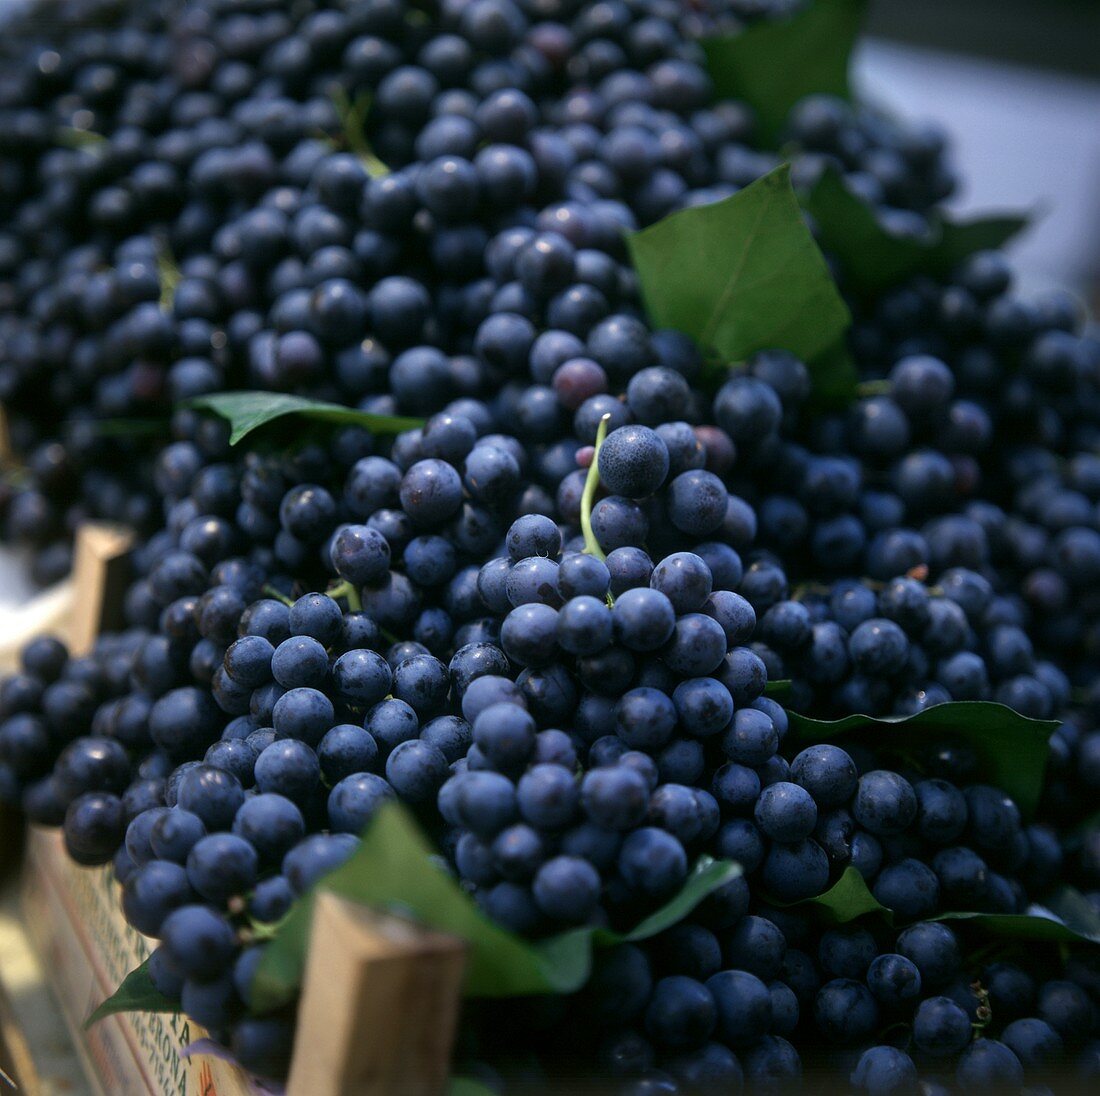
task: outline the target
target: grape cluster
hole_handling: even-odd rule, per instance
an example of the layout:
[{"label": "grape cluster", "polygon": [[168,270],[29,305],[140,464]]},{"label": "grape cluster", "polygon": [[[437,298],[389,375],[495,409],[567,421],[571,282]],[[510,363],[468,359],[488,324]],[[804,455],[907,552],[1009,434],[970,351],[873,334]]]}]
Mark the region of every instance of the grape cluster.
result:
[{"label": "grape cluster", "polygon": [[[544,1042],[565,1041],[592,1054],[613,1077],[644,1076],[644,1081],[622,1081],[623,1091],[651,1093],[818,1089],[835,1085],[837,1075],[850,1079],[851,1090],[879,1094],[902,1091],[1004,1091],[1062,1076],[1069,1065],[1088,1078],[1095,1072],[1093,964],[1075,960],[1064,971],[1040,961],[994,959],[975,964],[964,958],[964,940],[946,922],[918,921],[897,932],[845,926],[812,933],[811,924],[779,909],[744,916],[732,932],[710,920],[687,921],[656,938],[648,949],[629,944],[599,960],[587,990],[559,1008],[486,1009],[485,1025],[505,1060],[523,1030],[535,1026]],[[499,1083],[499,1074],[485,1070],[485,1080]]]},{"label": "grape cluster", "polygon": [[790,706],[806,713],[829,714],[909,715],[933,705],[952,701],[994,700],[1033,718],[1051,718],[1066,709],[1072,691],[1068,678],[1054,662],[1037,657],[1031,637],[1003,596],[997,596],[984,575],[966,568],[948,568],[934,586],[907,575],[885,581],[841,579],[826,588],[795,590],[795,597],[777,601],[763,610],[753,649],[764,660],[773,679],[791,678]]},{"label": "grape cluster", "polygon": [[[962,566],[982,571],[1041,652],[1051,655],[1078,686],[1090,685],[1084,666],[1096,648],[1094,590],[1100,562],[1100,531],[1096,523],[1096,419],[1100,398],[1100,343],[1078,333],[1083,319],[1075,302],[1057,294],[1029,303],[1012,293],[1011,273],[1001,255],[984,251],[971,257],[942,285],[919,280],[885,294],[853,342],[867,357],[869,377],[876,374],[869,362],[895,362],[887,382],[890,389],[872,415],[883,424],[895,422],[912,433],[915,416],[931,450],[948,457],[954,468],[944,515],[922,531],[926,542],[913,541],[914,561],[935,568]],[[907,395],[897,390],[906,356],[913,353]]]},{"label": "grape cluster", "polygon": [[[1100,843],[1080,825],[1100,784],[1100,707],[1087,671],[1098,650],[1100,354],[1066,301],[1020,302],[999,254],[976,253],[941,280],[918,278],[852,305],[860,394],[842,413],[813,406],[811,369],[780,348],[718,370],[686,336],[647,325],[622,233],[735,192],[779,162],[756,144],[749,107],[715,97],[694,35],[785,15],[793,5],[746,0],[684,6],[664,0],[462,0],[420,10],[393,0],[246,6],[194,0],[182,11],[147,3],[43,40],[32,26],[0,80],[0,390],[20,468],[0,490],[4,537],[33,545],[42,582],[68,571],[70,533],[90,515],[124,521],[140,532],[123,606],[127,626],[80,659],[41,639],[0,689],[0,794],[40,823],[60,826],[76,861],[114,866],[128,922],[159,941],[148,966],[155,986],[265,1078],[286,1074],[295,1010],[251,1013],[257,933],[352,852],[382,803],[406,803],[486,915],[526,938],[584,925],[628,930],[678,891],[701,854],[737,861],[743,872],[656,939],[607,951],[576,998],[469,1009],[461,1053],[496,1088],[595,1073],[630,1093],[689,1093],[845,1081],[871,1093],[1045,1083],[1054,1064],[1096,1076],[1098,981],[1089,954],[975,957],[969,927],[928,920],[948,911],[1023,914],[1069,879],[1100,909]],[[893,232],[920,238],[954,183],[941,136],[820,95],[796,105],[784,135],[800,188],[833,166]],[[867,739],[840,746],[801,739],[766,685],[786,679],[785,707],[817,716],[908,714],[950,700],[997,699],[1029,717],[1058,717],[1039,822],[1027,819],[956,736],[904,754]],[[226,425],[180,404],[234,387],[293,393],[425,420],[393,436],[356,427],[276,428],[234,449]],[[897,919],[831,927],[809,906],[851,868]]]},{"label": "grape cluster", "polygon": [[[508,1018],[492,1010],[484,1022],[501,1043],[492,1047],[507,1061],[522,1026],[535,1024],[543,1045],[583,1048],[612,1075],[646,1077],[626,1091],[723,1091],[747,1081],[748,1086],[826,1084],[839,1072],[863,1092],[913,1090],[919,1076],[986,1090],[1045,1076],[1075,1060],[1085,1076],[1094,1068],[1095,1005],[1090,997],[1090,963],[1082,957],[1064,967],[999,959],[976,966],[965,958],[964,941],[947,923],[920,920],[944,905],[1004,912],[1023,909],[1023,885],[1041,892],[1060,875],[1060,852],[1056,835],[1044,827],[1022,827],[1012,800],[986,785],[957,786],[940,777],[910,783],[896,772],[879,768],[860,771],[852,754],[821,744],[801,751],[778,773],[775,754],[762,765],[728,764],[716,771],[714,790],[724,818],[709,849],[736,858],[749,874],[713,894],[692,917],[644,945],[622,947],[600,962],[585,993],[555,1012],[525,1010]],[[872,923],[830,928],[796,908],[776,906],[825,887],[831,862],[853,864],[910,924],[900,931]],[[668,784],[652,793],[650,811],[661,820],[673,789]],[[965,780],[965,760],[941,749],[941,763]],[[550,1055],[548,1068],[567,1071],[576,1064]]]},{"label": "grape cluster", "polygon": [[[707,740],[744,733],[762,748],[777,745],[782,709],[761,695],[765,682],[760,661],[736,642],[751,629],[751,609],[734,593],[710,590],[714,578],[701,556],[686,552],[667,556],[655,569],[641,549],[612,551],[605,563],[592,555],[570,552],[557,561],[561,533],[543,517],[525,516],[512,525],[505,542],[513,556],[489,561],[479,573],[478,588],[489,607],[505,614],[499,633],[505,664],[523,668],[514,681],[495,673],[473,682],[460,700],[473,737],[462,766],[440,791],[440,810],[459,833],[455,849],[456,867],[494,917],[518,931],[532,932],[555,922],[592,922],[605,887],[609,904],[599,915],[620,923],[680,888],[691,858],[713,838],[720,820],[719,803],[706,787]],[[574,776],[579,761],[586,774],[578,784]]]},{"label": "grape cluster", "polygon": [[[432,28],[393,2],[247,11],[195,0],[182,18],[172,5],[144,3],[122,13],[105,4],[63,4],[45,37],[33,20],[9,39],[11,58],[0,92],[0,134],[6,157],[0,199],[8,213],[0,248],[0,392],[21,471],[1,497],[6,538],[35,546],[35,576],[48,583],[68,572],[71,531],[90,514],[154,531],[157,493],[144,469],[167,406],[224,387],[269,388],[438,411],[441,391],[484,398],[522,365],[524,332],[513,315],[485,333],[486,354],[470,357],[486,314],[506,310],[575,334],[635,303],[620,234],[684,205],[729,194],[774,166],[774,159],[751,148],[752,114],[734,102],[715,103],[690,34],[784,14],[782,3],[682,6],[658,0],[611,6],[564,4],[529,12],[507,0],[443,9]],[[807,180],[834,143],[854,174],[875,178],[874,154],[943,176],[936,144],[818,103],[837,124],[814,123],[812,103],[790,133],[794,148],[805,147]],[[554,254],[511,268],[518,239],[553,233]],[[543,391],[525,397],[540,430],[554,432]],[[380,157],[397,171],[363,188]],[[580,251],[573,271],[560,250]]]}]

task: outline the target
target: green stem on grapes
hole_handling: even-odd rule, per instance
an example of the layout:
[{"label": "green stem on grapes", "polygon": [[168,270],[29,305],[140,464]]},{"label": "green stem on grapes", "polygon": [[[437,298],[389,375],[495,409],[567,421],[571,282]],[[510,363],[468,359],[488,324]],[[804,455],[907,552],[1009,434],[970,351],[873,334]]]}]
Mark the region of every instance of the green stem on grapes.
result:
[{"label": "green stem on grapes", "polygon": [[362,610],[362,603],[359,591],[350,581],[343,581],[329,587],[325,593],[334,600],[342,597],[346,599],[351,610],[357,612]]},{"label": "green stem on grapes", "polygon": [[791,593],[791,600],[798,601],[802,601],[811,596],[826,596],[830,593],[832,588],[828,584],[808,582],[804,582],[795,586]]},{"label": "green stem on grapes", "polygon": [[294,604],[293,600],[287,597],[270,584],[265,584],[262,589],[262,593],[267,597],[274,599],[289,607]]},{"label": "green stem on grapes", "polygon": [[343,87],[337,86],[331,94],[332,99],[340,120],[342,133],[349,148],[359,159],[371,177],[377,178],[388,175],[391,169],[374,154],[366,137],[366,124],[370,103],[370,94],[359,95],[353,102]]},{"label": "green stem on grapes", "polygon": [[100,155],[106,151],[107,139],[99,133],[74,126],[58,126],[54,132],[55,143],[63,147],[78,150],[85,150]]},{"label": "green stem on grapes", "polygon": [[162,311],[172,311],[175,293],[181,279],[181,272],[168,243],[166,239],[160,238],[157,243],[156,260],[158,278],[161,288],[159,304]]},{"label": "green stem on grapes", "polygon": [[606,557],[593,532],[591,522],[591,512],[599,482],[598,459],[600,449],[606,436],[611,414],[605,414],[601,419],[597,429],[593,455],[588,471],[582,496],[580,520],[585,543],[584,552],[604,561]]},{"label": "green stem on grapes", "polygon": [[888,395],[891,391],[892,387],[891,382],[887,379],[882,379],[868,380],[859,383],[856,388],[856,393],[858,397],[867,397],[883,395]]},{"label": "green stem on grapes", "polygon": [[265,923],[250,919],[246,928],[242,930],[242,935],[247,934],[248,942],[255,943],[272,940],[276,938],[285,918],[272,923]]}]

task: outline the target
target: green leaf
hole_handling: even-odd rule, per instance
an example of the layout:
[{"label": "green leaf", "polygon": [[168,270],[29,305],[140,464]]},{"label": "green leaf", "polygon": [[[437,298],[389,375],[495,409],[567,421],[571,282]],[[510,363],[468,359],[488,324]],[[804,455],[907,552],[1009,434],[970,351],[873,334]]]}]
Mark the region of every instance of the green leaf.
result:
[{"label": "green leaf", "polygon": [[843,336],[807,363],[811,374],[814,400],[817,406],[842,409],[847,407],[857,395],[859,379],[856,367],[848,348],[847,339]]},{"label": "green leaf", "polygon": [[449,1079],[446,1096],[496,1096],[495,1090],[472,1078],[456,1076]]},{"label": "green leaf", "polygon": [[741,875],[740,866],[732,862],[716,860],[708,856],[701,856],[684,886],[678,894],[623,936],[603,929],[597,933],[597,943],[613,945],[624,941],[637,942],[651,938],[678,923],[691,913],[703,899],[720,887]]},{"label": "green leaf", "polygon": [[930,263],[921,271],[935,274],[946,274],[971,254],[981,250],[997,249],[1028,227],[1031,218],[1024,214],[1000,214],[967,219],[956,219],[944,214],[940,222],[941,237],[933,252]]},{"label": "green leaf", "polygon": [[873,738],[876,746],[905,754],[918,753],[923,745],[947,737],[965,742],[976,752],[982,765],[984,778],[1012,796],[1023,813],[1028,816],[1034,811],[1041,793],[1050,737],[1058,725],[1058,721],[1030,719],[1001,704],[982,701],[963,701],[935,705],[911,716],[878,718],[862,715],[853,715],[831,721],[813,719],[794,712],[788,712],[793,740],[802,743],[829,742],[853,735]]},{"label": "green leaf", "polygon": [[792,683],[791,679],[780,679],[778,680],[768,681],[764,690],[764,695],[770,698],[775,699],[786,697],[791,691],[792,687]]},{"label": "green leaf", "polygon": [[813,0],[790,18],[776,22],[761,22],[737,34],[704,38],[702,44],[718,97],[744,100],[755,110],[760,138],[774,146],[795,103],[809,94],[828,94],[850,99],[849,59],[867,8],[866,0]]},{"label": "green leaf", "polygon": [[1063,886],[1051,896],[1043,904],[1069,927],[1080,936],[1093,942],[1100,942],[1100,915],[1090,901],[1075,888],[1068,886]]},{"label": "green leaf", "polygon": [[[1024,914],[1001,914],[959,911],[950,911],[928,918],[933,921],[962,922],[979,931],[982,938],[989,936],[1046,943],[1100,944],[1100,917],[1086,898],[1071,887],[1063,887],[1044,903],[1032,905]],[[893,911],[879,903],[856,868],[849,865],[835,885],[820,896],[793,905],[818,908],[825,920],[834,923],[846,923],[868,914],[878,914],[892,924],[896,915]]]},{"label": "green leaf", "polygon": [[163,995],[154,985],[148,971],[149,962],[147,958],[143,963],[128,974],[115,992],[98,1006],[84,1022],[85,1031],[99,1021],[113,1014],[125,1012],[164,1012],[177,1013],[181,1011],[179,1003]]},{"label": "green leaf", "polygon": [[955,219],[945,213],[932,221],[928,238],[920,239],[895,235],[884,226],[870,205],[850,190],[837,169],[830,167],[824,171],[802,202],[816,223],[818,238],[823,248],[838,259],[846,277],[857,289],[869,292],[887,287],[918,273],[942,276],[973,252],[989,248],[998,248],[1027,225],[1027,217],[1009,215],[967,220]]},{"label": "green leaf", "polygon": [[1095,945],[1100,944],[1100,918],[1087,899],[1072,887],[1063,887],[1045,902],[1030,907],[1029,912],[1022,914],[1000,914],[951,912],[940,915],[932,920],[965,922],[980,930],[983,935],[1038,942]]},{"label": "green leaf", "polygon": [[836,287],[823,256],[807,226],[790,183],[790,166],[784,164],[730,197],[708,205],[682,210],[627,238],[649,317],[655,326],[676,328],[691,336],[706,350],[713,349],[725,363],[740,361],[758,350],[783,347],[809,363],[817,395],[849,399],[854,392],[855,376],[841,347],[851,316]]},{"label": "green leaf", "polygon": [[406,417],[379,415],[336,404],[308,399],[286,394],[252,391],[237,391],[197,397],[186,404],[195,409],[211,411],[231,423],[230,445],[234,445],[256,429],[277,419],[292,415],[333,423],[359,425],[377,434],[391,435],[422,426],[424,420]]},{"label": "green leaf", "polygon": [[835,884],[821,895],[792,905],[814,907],[821,913],[824,919],[832,923],[845,923],[870,913],[877,913],[892,919],[893,913],[875,899],[859,870],[849,865]]},{"label": "green leaf", "polygon": [[432,849],[406,810],[398,804],[386,804],[365,830],[360,847],[350,860],[320,881],[317,888],[297,901],[266,948],[252,988],[255,1011],[266,1012],[295,998],[304,968],[314,899],[319,888],[361,903],[407,917],[465,940],[469,947],[465,992],[468,996],[491,997],[573,992],[586,982],[590,968],[592,947],[651,937],[684,917],[713,890],[741,873],[738,865],[703,858],[681,892],[627,935],[581,927],[533,944],[509,933],[488,919],[433,855]]}]

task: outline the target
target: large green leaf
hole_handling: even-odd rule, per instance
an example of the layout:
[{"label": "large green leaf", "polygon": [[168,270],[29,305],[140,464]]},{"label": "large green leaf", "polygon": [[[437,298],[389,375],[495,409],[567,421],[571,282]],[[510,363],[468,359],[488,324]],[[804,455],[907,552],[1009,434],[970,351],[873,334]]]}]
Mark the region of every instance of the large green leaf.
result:
[{"label": "large green leaf", "polygon": [[446,1092],[446,1096],[496,1096],[496,1091],[481,1082],[469,1077],[455,1076],[450,1078]]},{"label": "large green leaf", "polygon": [[590,969],[592,948],[655,935],[688,915],[708,894],[740,873],[739,867],[729,862],[701,859],[681,892],[627,935],[581,927],[532,944],[508,932],[488,919],[433,855],[432,849],[406,810],[398,804],[386,804],[370,823],[354,856],[296,903],[266,948],[252,989],[256,1012],[265,1012],[295,998],[304,969],[314,899],[318,890],[330,891],[360,903],[409,917],[425,925],[463,939],[469,947],[465,992],[469,996],[492,997],[572,992],[585,983]]},{"label": "large green leaf", "polygon": [[[932,917],[927,920],[966,923],[984,936],[1032,941],[1040,943],[1100,944],[1100,917],[1085,897],[1071,887],[1063,887],[1044,903],[1031,906],[1028,912],[1019,914],[949,911]],[[849,865],[835,885],[820,896],[795,904],[801,907],[812,907],[820,912],[824,920],[834,923],[846,923],[868,914],[877,914],[893,924],[895,914],[876,899],[857,869]]]},{"label": "large green leaf", "polygon": [[230,444],[235,444],[259,427],[286,416],[297,415],[316,420],[342,424],[359,425],[377,434],[395,434],[421,426],[424,420],[406,417],[379,415],[327,402],[306,399],[291,395],[258,391],[241,391],[202,396],[189,401],[188,406],[212,412],[227,420],[231,426]]},{"label": "large green leaf", "polygon": [[793,105],[807,95],[821,93],[850,98],[849,59],[867,8],[866,0],[813,0],[789,18],[778,22],[761,22],[737,34],[707,38],[702,41],[709,71],[719,96],[745,100],[756,112],[759,137],[768,144],[776,143]]},{"label": "large green leaf", "polygon": [[698,860],[683,887],[675,896],[653,913],[644,919],[632,930],[624,934],[619,934],[605,930],[598,930],[594,935],[595,943],[602,946],[611,946],[623,942],[639,942],[653,937],[684,920],[700,903],[707,896],[720,887],[741,875],[740,866],[730,861],[720,861],[703,855]]},{"label": "large green leaf", "polygon": [[819,911],[823,919],[832,923],[845,923],[870,913],[877,913],[892,919],[892,912],[875,899],[859,871],[854,866],[848,866],[835,884],[821,895],[795,904],[799,906],[810,906]]},{"label": "large green leaf", "polygon": [[908,755],[919,755],[922,747],[946,738],[964,742],[976,752],[983,769],[983,778],[1010,794],[1026,816],[1034,811],[1041,793],[1051,733],[1059,726],[1056,721],[1030,719],[1001,704],[981,701],[963,701],[935,705],[911,716],[878,718],[861,715],[853,715],[831,721],[813,719],[794,712],[789,713],[791,732],[795,741],[805,743],[834,741],[854,734],[872,740],[877,747]]},{"label": "large green leaf", "polygon": [[903,237],[889,231],[882,223],[871,206],[850,190],[837,170],[829,166],[805,197],[803,204],[816,223],[818,239],[824,249],[838,258],[847,281],[860,290],[871,291],[887,287],[917,273],[944,275],[967,256],[978,250],[999,247],[1027,225],[1027,217],[1009,215],[967,220],[941,214],[930,221],[928,238]]},{"label": "large green leaf", "polygon": [[1100,944],[1100,917],[1084,897],[1073,888],[1064,887],[1044,903],[1031,907],[1027,914],[1003,914],[950,912],[937,916],[934,920],[964,922],[979,930],[982,935],[1044,943],[1091,945]]},{"label": "large green leaf", "polygon": [[929,262],[921,267],[922,272],[944,275],[970,255],[978,251],[999,248],[1028,227],[1031,219],[1029,215],[1008,213],[972,218],[957,218],[945,213],[939,221],[940,239],[934,248]]},{"label": "large green leaf", "polygon": [[682,210],[627,238],[649,317],[655,326],[680,329],[729,364],[762,349],[783,347],[809,363],[817,394],[848,399],[854,391],[855,375],[842,344],[851,318],[821,252],[807,226],[791,186],[789,165],[784,164],[730,197],[708,205]]},{"label": "large green leaf", "polygon": [[148,958],[143,963],[128,974],[115,992],[98,1006],[85,1021],[85,1029],[113,1014],[124,1012],[181,1012],[179,1003],[161,994],[152,982],[148,969]]}]

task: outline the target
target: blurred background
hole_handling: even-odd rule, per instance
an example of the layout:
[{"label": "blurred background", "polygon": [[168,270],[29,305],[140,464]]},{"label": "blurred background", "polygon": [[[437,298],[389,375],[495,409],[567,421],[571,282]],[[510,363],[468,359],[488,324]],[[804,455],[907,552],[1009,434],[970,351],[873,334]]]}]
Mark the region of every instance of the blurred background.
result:
[{"label": "blurred background", "polygon": [[[898,116],[936,122],[950,133],[962,187],[950,204],[959,212],[1033,211],[1033,225],[1011,247],[1024,289],[1068,288],[1086,300],[1094,321],[1100,320],[1100,0],[870,0],[866,33],[856,56],[856,86],[864,96]],[[17,13],[31,12],[34,20],[48,23],[53,0],[0,0],[0,25]],[[746,8],[771,6],[776,0],[740,0]],[[798,0],[778,0],[784,6],[797,6]]]},{"label": "blurred background", "polygon": [[1033,210],[1033,225],[1011,248],[1024,288],[1065,287],[1087,299],[1094,322],[1100,315],[1100,3],[1095,0],[872,0],[867,34],[856,59],[856,86],[870,99],[900,116],[936,121],[950,133],[962,188],[951,204],[959,211]]}]

